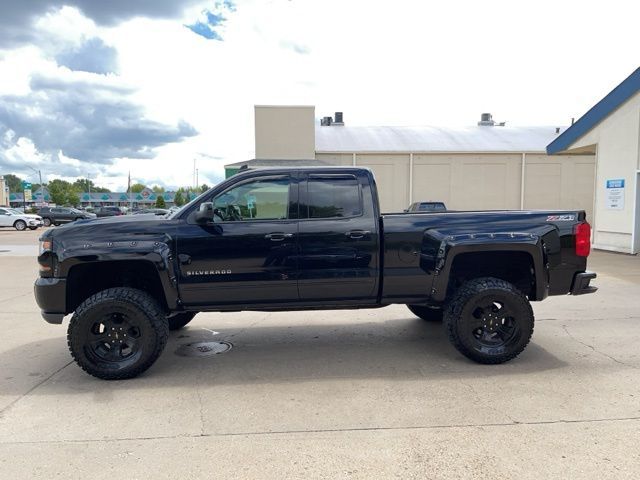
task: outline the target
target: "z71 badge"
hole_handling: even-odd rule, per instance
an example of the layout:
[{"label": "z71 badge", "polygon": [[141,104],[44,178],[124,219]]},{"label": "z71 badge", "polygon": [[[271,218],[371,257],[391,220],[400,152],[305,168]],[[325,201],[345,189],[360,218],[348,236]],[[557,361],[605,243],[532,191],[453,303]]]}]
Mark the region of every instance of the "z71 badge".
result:
[{"label": "z71 badge", "polygon": [[551,216],[547,216],[547,222],[564,221],[573,221],[577,218],[576,217],[575,215],[549,215]]}]

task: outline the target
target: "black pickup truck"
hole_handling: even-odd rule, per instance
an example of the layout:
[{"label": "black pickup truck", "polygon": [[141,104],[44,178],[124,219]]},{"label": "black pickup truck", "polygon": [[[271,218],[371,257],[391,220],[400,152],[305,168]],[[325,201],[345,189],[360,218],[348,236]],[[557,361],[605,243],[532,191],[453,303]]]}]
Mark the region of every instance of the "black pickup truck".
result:
[{"label": "black pickup truck", "polygon": [[443,320],[449,339],[462,354],[479,363],[496,364],[511,360],[524,350],[533,332],[534,317],[530,302],[544,300],[548,295],[583,294],[596,291],[589,281],[597,276],[585,270],[590,247],[590,227],[583,211],[490,211],[420,214],[381,214],[374,176],[365,168],[252,169],[229,178],[168,217],[133,216],[81,221],[44,233],[40,239],[40,275],[35,284],[35,296],[45,321],[60,324],[66,314],[74,313],[68,328],[68,343],[72,356],[85,371],[103,379],[133,378],[151,366],[165,347],[169,331],[183,327],[200,311],[281,310],[373,308],[405,303],[414,314],[427,320]]}]

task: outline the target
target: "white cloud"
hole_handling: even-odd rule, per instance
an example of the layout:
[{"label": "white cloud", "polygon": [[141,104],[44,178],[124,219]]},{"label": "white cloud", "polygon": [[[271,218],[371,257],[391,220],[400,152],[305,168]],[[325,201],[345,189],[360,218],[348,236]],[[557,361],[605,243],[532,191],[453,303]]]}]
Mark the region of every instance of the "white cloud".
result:
[{"label": "white cloud", "polygon": [[[75,44],[95,35],[117,51],[118,76],[108,80],[131,88],[130,99],[143,107],[146,117],[172,126],[182,119],[194,126],[200,135],[155,148],[154,159],[115,158],[97,177],[111,185],[125,186],[128,170],[138,179],[163,179],[167,185],[191,184],[194,158],[198,160],[201,181],[211,184],[223,174],[222,165],[253,157],[253,104],[314,104],[318,117],[343,110],[347,124],[400,125],[474,125],[482,111],[492,112],[496,119],[522,125],[565,125],[583,113],[637,67],[637,20],[640,7],[634,2],[555,1],[517,2],[487,0],[448,2],[422,1],[325,0],[321,2],[251,0],[239,2],[235,12],[227,12],[221,41],[204,39],[183,26],[199,19],[212,2],[195,3],[183,13],[157,20],[140,16],[121,23],[97,24],[72,8],[40,21],[47,32],[59,31],[61,45]],[[77,74],[53,66],[42,45],[8,52],[0,62],[0,93],[24,95],[34,72],[60,76]]]}]

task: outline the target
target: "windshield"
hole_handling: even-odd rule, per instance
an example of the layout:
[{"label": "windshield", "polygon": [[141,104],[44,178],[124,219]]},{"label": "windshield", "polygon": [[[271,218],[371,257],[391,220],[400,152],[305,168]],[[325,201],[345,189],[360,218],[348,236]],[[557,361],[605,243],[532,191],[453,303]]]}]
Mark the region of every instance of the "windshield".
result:
[{"label": "windshield", "polygon": [[6,209],[11,213],[19,215],[23,215],[23,212],[20,211],[16,209],[10,208]]}]

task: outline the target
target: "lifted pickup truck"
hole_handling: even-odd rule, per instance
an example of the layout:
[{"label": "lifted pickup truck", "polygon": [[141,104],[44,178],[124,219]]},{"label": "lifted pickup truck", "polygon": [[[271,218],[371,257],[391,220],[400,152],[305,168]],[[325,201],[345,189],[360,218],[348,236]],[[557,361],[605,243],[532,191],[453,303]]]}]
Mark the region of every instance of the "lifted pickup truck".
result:
[{"label": "lifted pickup truck", "polygon": [[281,310],[373,308],[405,303],[418,318],[444,321],[449,339],[462,354],[479,363],[496,364],[511,360],[524,350],[533,332],[534,316],[529,301],[540,301],[551,295],[592,293],[597,289],[589,284],[596,275],[585,270],[590,247],[590,227],[583,211],[500,211],[417,214],[381,214],[373,174],[365,168],[252,169],[229,178],[168,217],[134,216],[78,221],[40,236],[40,275],[35,284],[35,295],[45,321],[60,324],[66,314],[74,313],[68,328],[68,344],[73,358],[89,374],[106,379],[132,378],[149,368],[165,348],[169,331],[183,327],[200,311]]}]

